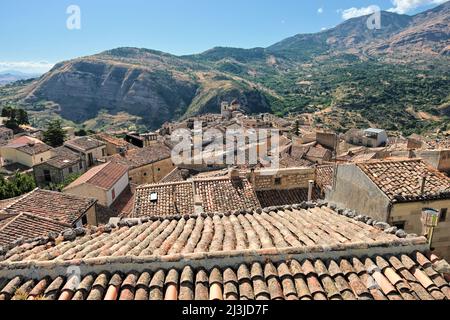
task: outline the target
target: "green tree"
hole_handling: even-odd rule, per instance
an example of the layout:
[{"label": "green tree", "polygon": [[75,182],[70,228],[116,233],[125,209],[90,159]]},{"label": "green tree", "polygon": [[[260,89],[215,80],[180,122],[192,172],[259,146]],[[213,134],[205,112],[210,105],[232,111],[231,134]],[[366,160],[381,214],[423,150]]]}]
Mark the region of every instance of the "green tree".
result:
[{"label": "green tree", "polygon": [[295,121],[294,134],[298,136],[300,135],[300,124],[299,120],[297,120]]},{"label": "green tree", "polygon": [[56,119],[58,120],[51,121],[48,125],[47,129],[44,133],[44,142],[53,147],[58,147],[63,145],[67,134],[66,133],[63,129],[61,120]]},{"label": "green tree", "polygon": [[16,114],[16,118],[19,125],[28,125],[30,124],[28,116],[28,113],[23,109],[18,109]]},{"label": "green tree", "polygon": [[2,176],[0,176],[0,200],[2,200],[17,197],[29,192],[35,189],[36,185],[33,177],[29,175],[20,173],[16,173],[16,174],[8,179],[6,179]]},{"label": "green tree", "polygon": [[4,117],[9,118],[11,116],[13,108],[9,106],[8,107],[4,107],[2,110],[1,116]]},{"label": "green tree", "polygon": [[28,125],[29,123],[28,113],[23,109],[19,108],[19,109],[11,107],[6,107],[2,109],[2,114],[1,112],[2,117],[4,117],[8,118],[5,122],[5,126],[10,129],[14,131],[16,133],[20,131],[20,125]]},{"label": "green tree", "polygon": [[51,183],[47,188],[49,190],[55,191],[62,192],[64,188],[65,188],[80,177],[82,175],[77,173],[76,173],[68,176],[62,183],[58,184]]}]

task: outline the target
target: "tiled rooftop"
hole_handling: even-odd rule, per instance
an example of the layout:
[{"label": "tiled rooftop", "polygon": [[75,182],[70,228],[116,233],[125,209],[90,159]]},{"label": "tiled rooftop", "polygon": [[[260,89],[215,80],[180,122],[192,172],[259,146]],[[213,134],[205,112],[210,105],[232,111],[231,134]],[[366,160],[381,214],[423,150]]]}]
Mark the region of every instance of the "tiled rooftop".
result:
[{"label": "tiled rooftop", "polygon": [[150,146],[136,149],[128,150],[125,155],[118,154],[110,157],[109,159],[110,161],[126,165],[131,169],[137,168],[163,160],[167,159],[171,157],[171,150],[165,145],[160,143]]},{"label": "tiled rooftop", "polygon": [[316,169],[316,183],[320,189],[324,190],[324,188],[328,187],[332,187],[333,183],[333,175],[334,169],[333,165],[325,165],[323,166],[318,166]]},{"label": "tiled rooftop", "polygon": [[65,146],[81,151],[87,151],[104,146],[105,146],[105,143],[91,137],[85,136],[87,137],[81,137],[70,140],[66,142],[65,141]]},{"label": "tiled rooftop", "polygon": [[113,256],[171,256],[179,254],[210,253],[224,252],[226,254],[248,250],[262,250],[288,248],[308,248],[318,246],[333,246],[342,247],[356,245],[365,247],[404,240],[371,225],[339,214],[327,207],[304,209],[295,205],[284,209],[267,208],[262,210],[243,212],[238,211],[232,214],[224,214],[172,216],[166,219],[158,218],[148,218],[124,220],[120,228],[101,227],[96,231],[72,241],[64,242],[51,246],[39,243],[35,246],[28,245],[25,250],[18,248],[9,252],[5,258],[9,261],[34,261],[83,259]]},{"label": "tiled rooftop", "polygon": [[[381,225],[367,217],[351,216],[348,212],[334,211],[323,204],[314,207],[304,204],[269,208],[255,212],[175,217],[168,219],[136,219],[122,220],[117,228],[110,225],[77,230],[78,237],[68,239],[66,233],[53,240],[37,239],[12,248],[8,251],[0,250],[0,300],[20,299],[71,300],[235,300],[263,299],[342,300],[366,299],[387,300],[437,300],[450,299],[450,286],[442,267],[443,260],[425,254],[426,238],[410,235],[394,235],[396,229]],[[81,278],[66,275],[69,266],[80,266]],[[32,279],[25,266],[34,270]]]},{"label": "tiled rooftop", "polygon": [[56,222],[72,225],[77,220],[94,204],[96,200],[61,193],[38,189],[37,189],[22,197],[4,209],[3,212],[7,214],[18,214],[25,213],[44,218],[53,220]]},{"label": "tiled rooftop", "polygon": [[247,179],[243,178],[233,180],[228,178],[212,178],[214,179],[200,180],[196,180],[194,181],[196,192],[201,198],[203,207],[206,213],[215,212],[225,212],[235,210],[259,208],[261,206],[254,190],[251,184]]},{"label": "tiled rooftop", "polygon": [[59,222],[44,218],[24,213],[17,215],[12,215],[8,218],[0,221],[0,245],[5,245],[10,244],[19,239],[32,239],[38,237],[45,236],[50,232],[54,232],[59,233],[71,226]]},{"label": "tiled rooftop", "polygon": [[123,139],[117,138],[111,135],[104,133],[99,133],[93,136],[93,137],[98,140],[101,141],[111,144],[117,147],[121,147],[134,148],[134,146]]},{"label": "tiled rooftop", "polygon": [[[142,186],[137,188],[135,196],[134,215],[135,217],[148,216],[155,216],[180,215],[190,214],[194,211],[193,194],[193,187],[191,182],[182,182],[180,183],[162,184]],[[151,201],[151,194],[157,194],[157,201]]]},{"label": "tiled rooftop", "polygon": [[34,279],[19,276],[0,280],[0,300],[20,299],[69,300],[445,300],[450,299],[450,286],[443,276],[436,271],[428,257],[419,252],[408,255],[404,254],[360,258],[287,260],[276,262],[251,262],[221,267],[205,268],[192,267],[188,264],[179,268],[163,268],[139,272],[101,272],[88,274],[80,278],[63,276]]},{"label": "tiled rooftop", "polygon": [[[397,202],[423,200],[438,199],[450,199],[450,179],[443,174],[429,167],[426,163],[421,160],[405,160],[401,161],[381,161],[362,163],[356,164],[391,200]],[[421,194],[421,188],[420,183],[423,176],[427,177],[423,194]]]},{"label": "tiled rooftop", "polygon": [[[243,178],[232,180],[227,177],[218,177],[220,178],[197,179],[192,181],[162,184],[156,184],[143,186],[138,188],[136,194],[134,217],[151,216],[160,216],[183,215],[194,213],[194,203],[195,193],[200,198],[203,211],[207,213],[218,212],[223,212],[261,207],[255,192],[251,184],[247,179]],[[151,200],[151,194],[157,195],[157,199]]]},{"label": "tiled rooftop", "polygon": [[[184,171],[184,170],[177,167],[174,169],[167,175],[162,179],[161,179],[160,183],[165,183],[180,182],[184,181],[190,176],[189,171],[189,170]],[[187,174],[184,173],[187,172]]]},{"label": "tiled rooftop", "polygon": [[60,147],[53,150],[54,154],[56,155],[49,160],[48,161],[44,163],[55,168],[59,168],[60,169],[75,165],[81,161],[79,155],[66,147]]},{"label": "tiled rooftop", "polygon": [[[286,205],[290,205],[303,202],[308,200],[308,189],[300,188],[294,188],[296,189],[278,190],[265,190],[256,192],[257,196],[262,207],[266,207]],[[319,197],[320,191],[314,188],[313,192],[313,196],[312,200],[317,200]]]},{"label": "tiled rooftop", "polygon": [[36,155],[41,154],[48,151],[52,149],[53,148],[48,145],[43,143],[37,143],[33,144],[28,144],[17,147],[17,150],[27,154],[30,155]]},{"label": "tiled rooftop", "polygon": [[128,167],[123,165],[111,162],[106,163],[98,166],[91,169],[76,180],[66,187],[67,190],[85,184],[89,184],[97,187],[102,189],[109,190],[128,172]]}]

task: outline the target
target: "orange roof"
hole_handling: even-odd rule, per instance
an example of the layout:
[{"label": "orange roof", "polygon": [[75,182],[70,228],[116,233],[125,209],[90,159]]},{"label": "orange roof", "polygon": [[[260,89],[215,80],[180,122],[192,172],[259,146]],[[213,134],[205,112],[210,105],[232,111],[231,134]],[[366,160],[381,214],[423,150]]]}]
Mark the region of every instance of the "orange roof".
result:
[{"label": "orange roof", "polygon": [[65,190],[73,188],[81,185],[86,183],[107,190],[111,189],[115,184],[120,179],[128,172],[128,168],[123,165],[111,162],[106,163],[93,168],[84,174],[79,178],[65,188]]}]

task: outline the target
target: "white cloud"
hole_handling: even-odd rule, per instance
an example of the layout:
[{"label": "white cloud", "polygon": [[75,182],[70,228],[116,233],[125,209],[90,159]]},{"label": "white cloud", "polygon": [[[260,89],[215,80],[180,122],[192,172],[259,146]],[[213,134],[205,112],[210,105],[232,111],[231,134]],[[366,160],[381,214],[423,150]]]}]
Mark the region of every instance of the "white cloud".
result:
[{"label": "white cloud", "polygon": [[389,9],[388,11],[393,12],[400,14],[404,14],[409,12],[410,11],[426,5],[436,5],[441,4],[447,1],[448,0],[392,0],[392,2],[395,7]]},{"label": "white cloud", "polygon": [[322,14],[324,11],[324,10],[322,7],[317,10],[318,14]]},{"label": "white cloud", "polygon": [[36,61],[0,61],[0,71],[4,71],[9,70],[18,71],[26,73],[44,73],[50,70],[54,65],[54,64],[44,61],[34,62]]},{"label": "white cloud", "polygon": [[342,18],[346,20],[357,17],[369,15],[375,12],[377,12],[381,9],[379,7],[375,5],[371,5],[371,6],[359,8],[353,7],[342,11],[338,11],[338,12],[342,12]]}]

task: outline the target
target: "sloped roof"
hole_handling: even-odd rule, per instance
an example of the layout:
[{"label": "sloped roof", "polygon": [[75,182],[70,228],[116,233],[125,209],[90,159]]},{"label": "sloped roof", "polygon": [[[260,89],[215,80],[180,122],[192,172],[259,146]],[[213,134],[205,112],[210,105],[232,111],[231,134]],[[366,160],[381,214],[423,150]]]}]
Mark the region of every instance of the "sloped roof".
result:
[{"label": "sloped roof", "polygon": [[70,225],[62,223],[49,219],[25,213],[16,215],[12,215],[8,218],[0,221],[0,245],[7,245],[19,239],[31,239],[42,236],[46,236],[50,232],[54,232],[59,233],[70,227]]},{"label": "sloped roof", "polygon": [[[120,228],[103,227],[82,230],[88,233],[73,240],[46,244],[40,241],[24,244],[0,253],[0,299],[9,300],[19,293],[30,298],[43,297],[49,300],[206,300],[210,299],[229,300],[265,299],[340,300],[439,300],[450,299],[450,286],[437,264],[438,258],[426,253],[426,239],[422,237],[401,238],[368,224],[341,215],[327,207],[317,207],[306,210],[296,205],[288,208],[276,208],[236,215],[203,215],[172,219],[143,219],[123,221]],[[80,265],[81,278],[67,276],[67,266]],[[23,272],[23,265],[34,269],[34,278]]]},{"label": "sloped roof", "polygon": [[105,143],[96,139],[92,137],[84,136],[86,137],[79,137],[65,142],[65,146],[72,148],[79,151],[87,151],[104,146],[105,146]]},{"label": "sloped roof", "polygon": [[94,199],[86,198],[50,191],[39,189],[35,189],[35,190],[25,195],[5,208],[1,211],[7,214],[16,214],[27,213],[39,217],[52,220],[56,222],[71,225],[77,221],[90,207],[95,204],[96,200]]},{"label": "sloped roof", "polygon": [[[386,195],[392,201],[398,202],[427,200],[436,199],[450,199],[450,179],[446,176],[438,171],[430,167],[422,160],[412,159],[414,160],[388,161],[376,161],[356,164]],[[423,194],[421,194],[421,189],[420,182],[423,177],[427,177]]]},{"label": "sloped roof", "polygon": [[171,150],[165,144],[160,143],[146,147],[128,150],[125,155],[116,154],[116,155],[109,157],[109,161],[122,164],[127,166],[131,169],[137,168],[163,160],[167,159],[171,157]]},{"label": "sloped roof", "polygon": [[123,165],[111,162],[106,163],[98,166],[91,169],[84,174],[64,189],[69,190],[75,187],[85,184],[89,184],[102,189],[106,190],[110,190],[128,171],[128,167]]}]

